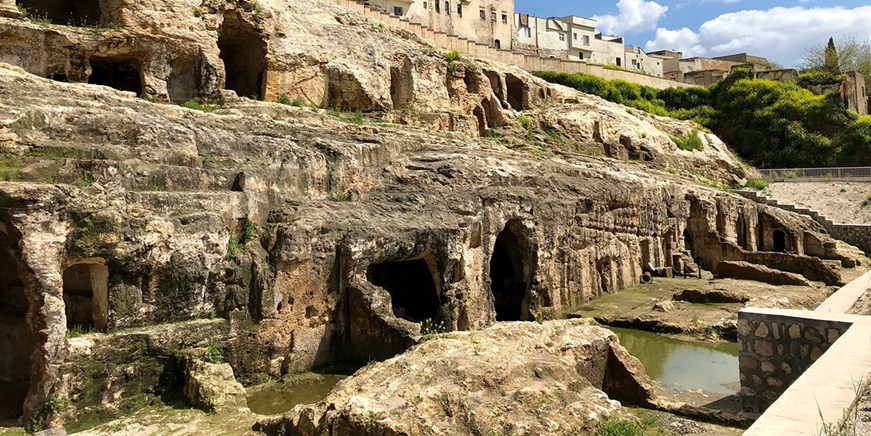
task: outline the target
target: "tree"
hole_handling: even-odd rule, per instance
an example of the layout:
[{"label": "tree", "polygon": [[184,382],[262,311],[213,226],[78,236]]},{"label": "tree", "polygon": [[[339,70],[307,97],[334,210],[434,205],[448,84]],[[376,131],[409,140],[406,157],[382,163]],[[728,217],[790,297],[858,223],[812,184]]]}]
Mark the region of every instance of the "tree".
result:
[{"label": "tree", "polygon": [[[861,39],[855,36],[843,36],[837,42],[837,47],[836,52],[840,71],[857,71],[863,74],[868,81],[871,76],[871,42],[867,39]],[[825,69],[828,64],[826,55],[829,51],[829,45],[821,45],[812,48],[806,52],[802,67],[808,69]]]},{"label": "tree", "polygon": [[830,38],[826,47],[824,55],[824,68],[833,75],[837,75],[841,73],[837,49],[834,42],[834,38]]}]

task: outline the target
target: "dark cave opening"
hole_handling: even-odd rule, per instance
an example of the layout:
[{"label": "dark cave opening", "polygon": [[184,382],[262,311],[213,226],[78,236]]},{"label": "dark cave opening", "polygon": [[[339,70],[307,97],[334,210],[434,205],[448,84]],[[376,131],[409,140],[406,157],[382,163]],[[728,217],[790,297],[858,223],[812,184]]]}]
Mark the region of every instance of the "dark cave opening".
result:
[{"label": "dark cave opening", "polygon": [[394,315],[407,320],[418,323],[428,319],[436,320],[440,303],[432,271],[424,258],[406,261],[392,261],[371,265],[368,270],[367,275],[368,280],[373,284],[387,290],[391,297]]},{"label": "dark cave opening", "polygon": [[44,19],[49,21],[53,24],[61,25],[82,26],[96,26],[101,24],[101,10],[99,0],[16,0],[16,5],[26,9],[29,16],[39,19]]},{"label": "dark cave opening", "polygon": [[0,396],[0,420],[17,418],[23,414],[23,405],[29,386],[31,358],[37,339],[29,327],[26,320],[29,304],[23,283],[18,273],[17,262],[12,249],[15,243],[7,233],[0,231],[0,383],[3,387],[3,392]]},{"label": "dark cave opening", "polygon": [[490,262],[490,273],[491,291],[493,295],[497,321],[518,321],[530,319],[527,298],[527,284],[524,279],[523,254],[517,235],[507,227],[497,237]]},{"label": "dark cave opening", "polygon": [[88,81],[89,84],[108,86],[118,90],[132,92],[136,93],[137,97],[143,94],[142,77],[137,61],[126,58],[109,58],[95,57],[90,59],[90,63],[92,71]]},{"label": "dark cave opening", "polygon": [[773,252],[785,253],[787,252],[787,248],[786,233],[781,230],[777,229],[772,232],[773,246]]},{"label": "dark cave opening", "polygon": [[225,13],[218,41],[220,56],[224,63],[226,76],[225,89],[236,91],[237,96],[258,99],[263,99],[266,67],[266,57],[267,51],[266,44],[252,25],[242,20],[238,13],[232,12]]},{"label": "dark cave opening", "polygon": [[526,85],[524,83],[521,79],[511,74],[507,74],[506,77],[507,97],[509,105],[515,110],[520,111],[524,110],[524,89]]}]

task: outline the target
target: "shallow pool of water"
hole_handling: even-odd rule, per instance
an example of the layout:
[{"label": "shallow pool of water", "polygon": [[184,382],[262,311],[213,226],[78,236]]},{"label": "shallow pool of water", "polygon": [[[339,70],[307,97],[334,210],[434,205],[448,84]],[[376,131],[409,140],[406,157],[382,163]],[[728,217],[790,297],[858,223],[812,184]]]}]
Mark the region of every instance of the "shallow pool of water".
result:
[{"label": "shallow pool of water", "polygon": [[634,356],[640,359],[651,378],[661,382],[664,387],[683,392],[690,390],[699,390],[727,394],[737,393],[739,379],[738,356],[738,344],[728,343],[709,343],[678,339],[654,333],[636,330],[619,328],[609,328],[618,335],[621,344]]},{"label": "shallow pool of water", "polygon": [[322,400],[328,395],[338,382],[347,377],[346,375],[308,373],[294,376],[281,382],[273,382],[249,388],[247,400],[248,406],[254,413],[266,415],[279,414],[289,411],[295,406],[301,404],[312,404]]}]

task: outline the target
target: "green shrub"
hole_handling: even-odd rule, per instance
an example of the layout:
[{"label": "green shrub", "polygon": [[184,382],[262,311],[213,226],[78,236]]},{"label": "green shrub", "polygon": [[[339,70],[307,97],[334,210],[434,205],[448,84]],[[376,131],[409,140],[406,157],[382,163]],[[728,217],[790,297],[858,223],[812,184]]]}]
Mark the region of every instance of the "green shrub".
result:
[{"label": "green shrub", "polygon": [[629,420],[610,418],[598,425],[597,434],[599,436],[643,436],[643,430],[634,422]]},{"label": "green shrub", "polygon": [[701,151],[704,149],[704,145],[702,141],[699,137],[699,131],[694,130],[686,137],[682,137],[672,136],[671,138],[678,148],[682,150],[689,151]]},{"label": "green shrub", "polygon": [[222,353],[220,348],[220,344],[215,341],[211,340],[206,344],[206,351],[204,355],[204,360],[210,363],[217,364],[224,362],[224,357]]},{"label": "green shrub", "polygon": [[796,82],[800,87],[822,86],[839,84],[843,80],[843,76],[823,69],[815,69],[804,72],[797,77]]},{"label": "green shrub", "polygon": [[458,52],[454,50],[450,50],[444,54],[444,59],[447,63],[448,72],[453,74],[457,71],[459,63],[462,61],[462,55]]},{"label": "green shrub", "polygon": [[226,259],[231,260],[235,259],[238,254],[242,251],[242,245],[237,238],[233,235],[231,235],[228,240]]},{"label": "green shrub", "polygon": [[762,190],[767,189],[769,185],[767,181],[763,179],[748,179],[744,186],[744,187],[758,190]]},{"label": "green shrub", "polygon": [[192,99],[187,101],[183,105],[184,107],[189,109],[196,110],[209,113],[220,109],[219,105],[201,103]]},{"label": "green shrub", "polygon": [[252,241],[256,239],[258,234],[258,230],[257,225],[248,219],[246,219],[244,225],[242,242],[245,243]]}]

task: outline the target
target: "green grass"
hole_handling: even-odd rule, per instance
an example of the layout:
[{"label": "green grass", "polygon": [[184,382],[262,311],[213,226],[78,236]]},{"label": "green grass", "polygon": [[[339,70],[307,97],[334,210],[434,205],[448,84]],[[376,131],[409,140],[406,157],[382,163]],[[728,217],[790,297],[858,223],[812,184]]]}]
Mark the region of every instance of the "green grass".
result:
[{"label": "green grass", "polygon": [[346,112],[335,109],[327,109],[327,114],[337,118],[347,123],[358,125],[364,125],[366,121],[365,115],[359,110],[350,112]]},{"label": "green grass", "polygon": [[341,192],[334,194],[331,198],[332,201],[341,202],[348,202],[352,201],[352,196],[350,192]]},{"label": "green grass", "polygon": [[304,107],[304,102],[301,98],[297,97],[293,99],[289,99],[291,98],[285,94],[281,94],[278,98],[277,102],[284,105],[288,105],[300,108]]},{"label": "green grass", "polygon": [[641,427],[633,421],[621,419],[610,418],[598,425],[597,432],[597,436],[643,436],[643,431]]},{"label": "green grass", "polygon": [[763,179],[748,179],[744,186],[744,187],[758,190],[762,190],[766,189],[770,186],[767,181]]},{"label": "green grass", "polygon": [[671,136],[671,140],[675,143],[678,148],[685,151],[701,151],[704,149],[704,145],[702,141],[699,137],[699,130],[694,130],[686,137]]},{"label": "green grass", "polygon": [[6,181],[13,182],[22,180],[20,174],[21,170],[24,165],[24,159],[18,156],[7,154],[0,154],[0,181]]},{"label": "green grass", "polygon": [[196,110],[208,113],[214,112],[222,107],[221,106],[212,104],[205,103],[201,103],[192,99],[187,101],[183,105],[184,107],[189,109]]},{"label": "green grass", "polygon": [[866,198],[863,202],[862,205],[863,207],[867,207],[871,206],[871,193],[870,193],[868,194],[867,194]]}]

